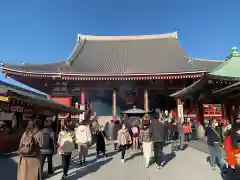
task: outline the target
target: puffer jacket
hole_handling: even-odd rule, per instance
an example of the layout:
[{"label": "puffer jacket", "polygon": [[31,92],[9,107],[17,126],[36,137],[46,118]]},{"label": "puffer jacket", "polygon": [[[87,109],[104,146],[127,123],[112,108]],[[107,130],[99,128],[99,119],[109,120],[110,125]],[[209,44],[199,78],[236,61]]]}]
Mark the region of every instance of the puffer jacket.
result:
[{"label": "puffer jacket", "polygon": [[90,129],[88,125],[81,125],[79,126],[75,129],[76,144],[77,143],[91,143],[92,141],[92,137]]}]

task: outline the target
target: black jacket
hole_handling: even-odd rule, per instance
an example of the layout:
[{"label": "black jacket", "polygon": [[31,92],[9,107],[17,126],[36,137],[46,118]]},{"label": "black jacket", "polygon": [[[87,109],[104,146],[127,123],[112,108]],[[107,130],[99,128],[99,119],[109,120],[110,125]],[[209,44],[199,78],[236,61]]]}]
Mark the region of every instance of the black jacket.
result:
[{"label": "black jacket", "polygon": [[218,134],[216,130],[212,130],[214,129],[211,127],[207,127],[205,131],[205,137],[207,137],[207,140],[208,144],[213,146],[214,145],[221,143],[221,139],[219,134]]},{"label": "black jacket", "polygon": [[167,136],[166,131],[167,127],[166,124],[163,123],[156,119],[154,119],[150,125],[150,138],[151,138],[153,142],[164,142],[166,139],[166,134]]}]

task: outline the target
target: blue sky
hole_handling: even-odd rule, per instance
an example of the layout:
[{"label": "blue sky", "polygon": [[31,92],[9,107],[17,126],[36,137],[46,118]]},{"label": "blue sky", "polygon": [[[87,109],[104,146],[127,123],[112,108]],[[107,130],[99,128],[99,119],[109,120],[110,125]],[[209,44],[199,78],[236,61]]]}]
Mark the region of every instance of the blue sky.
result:
[{"label": "blue sky", "polygon": [[199,0],[197,1],[189,0],[107,0],[40,0],[36,1],[28,0],[21,1],[17,0],[0,0],[0,61],[11,63],[31,62],[36,63],[53,62],[67,59],[76,43],[77,33],[97,35],[126,35],[157,34],[178,31],[179,40],[184,48],[190,56],[209,59],[223,59],[230,53],[231,47],[235,46],[240,48],[240,27],[239,23],[240,15],[240,0],[234,0],[230,1],[222,0]]}]

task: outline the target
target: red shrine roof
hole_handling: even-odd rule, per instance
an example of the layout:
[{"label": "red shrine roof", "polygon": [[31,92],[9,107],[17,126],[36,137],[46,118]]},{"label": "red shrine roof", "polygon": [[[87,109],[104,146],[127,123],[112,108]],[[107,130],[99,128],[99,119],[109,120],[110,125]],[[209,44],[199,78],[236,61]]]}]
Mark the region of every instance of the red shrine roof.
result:
[{"label": "red shrine roof", "polygon": [[195,78],[200,76],[205,72],[210,72],[218,66],[224,61],[195,59],[188,56],[178,41],[177,32],[172,33],[153,35],[127,36],[97,36],[83,35],[79,34],[77,42],[70,57],[66,61],[44,64],[32,64],[12,65],[3,63],[3,71],[10,76],[22,76],[45,77],[60,77],[64,79],[88,79],[93,80],[101,78],[106,79],[116,79],[140,77],[140,79],[162,79],[166,79],[189,78]]}]

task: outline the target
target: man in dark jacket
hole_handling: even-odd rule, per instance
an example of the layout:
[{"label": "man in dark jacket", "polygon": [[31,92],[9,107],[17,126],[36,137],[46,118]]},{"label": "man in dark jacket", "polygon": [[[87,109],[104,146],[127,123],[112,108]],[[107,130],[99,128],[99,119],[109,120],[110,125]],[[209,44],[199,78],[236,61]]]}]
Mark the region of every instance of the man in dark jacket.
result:
[{"label": "man in dark jacket", "polygon": [[150,125],[150,138],[151,138],[153,142],[154,154],[154,158],[155,162],[160,169],[162,168],[163,152],[162,153],[165,140],[165,125],[163,121],[159,118],[157,118],[155,117]]},{"label": "man in dark jacket", "polygon": [[46,159],[47,157],[48,167],[48,174],[53,174],[53,166],[52,162],[53,154],[57,153],[56,152],[56,141],[55,134],[52,129],[52,121],[50,120],[45,120],[44,126],[46,126],[41,130],[41,134],[42,132],[44,138],[43,139],[43,147],[41,147],[40,152],[40,156],[41,170],[43,170],[43,167]]}]

